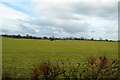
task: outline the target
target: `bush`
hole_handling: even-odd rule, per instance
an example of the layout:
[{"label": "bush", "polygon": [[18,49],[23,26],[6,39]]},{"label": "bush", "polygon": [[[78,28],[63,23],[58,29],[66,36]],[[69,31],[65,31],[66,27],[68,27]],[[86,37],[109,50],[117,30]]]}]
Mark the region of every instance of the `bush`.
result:
[{"label": "bush", "polygon": [[35,80],[42,79],[49,80],[47,79],[52,80],[56,79],[56,77],[60,74],[60,70],[59,66],[55,65],[57,66],[52,65],[52,63],[48,61],[49,62],[42,62],[41,65],[40,63],[38,67],[34,67],[33,70],[33,76]]},{"label": "bush", "polygon": [[100,80],[106,79],[110,79],[114,78],[114,79],[118,80],[118,62],[117,58],[116,60],[110,60],[105,56],[99,56],[98,58],[94,57],[90,57],[87,61],[86,63],[82,63],[78,62],[75,66],[75,63],[73,66],[72,62],[68,61],[66,64],[65,61],[60,61],[55,63],[57,64],[53,64],[49,61],[46,61],[42,62],[37,66],[34,67],[32,71],[34,73],[32,74],[34,79],[37,80],[58,80],[56,79],[61,78],[65,80],[79,80],[77,79],[82,80],[97,80],[102,79]]}]

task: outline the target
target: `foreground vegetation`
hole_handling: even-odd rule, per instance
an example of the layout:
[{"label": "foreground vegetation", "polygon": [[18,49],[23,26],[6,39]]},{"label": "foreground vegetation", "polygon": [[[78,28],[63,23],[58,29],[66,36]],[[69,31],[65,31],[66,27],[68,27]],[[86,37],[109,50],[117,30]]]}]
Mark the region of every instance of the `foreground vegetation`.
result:
[{"label": "foreground vegetation", "polygon": [[118,66],[118,60],[110,60],[104,56],[99,56],[99,58],[94,57],[90,57],[87,62],[83,64],[82,62],[78,62],[78,63],[73,65],[71,61],[70,63],[68,60],[68,64],[64,63],[64,61],[58,62],[56,64],[52,64],[50,61],[46,62],[48,61],[41,62],[37,67],[36,65],[33,69],[33,79],[38,80],[56,80],[62,78],[64,80],[84,80],[82,79],[87,80],[97,80],[101,79],[102,80],[109,79],[109,80],[114,78],[114,80],[118,80],[119,79]]},{"label": "foreground vegetation", "polygon": [[25,77],[23,78],[28,78],[32,77],[30,75],[32,74],[31,71],[34,65],[39,63],[42,59],[43,60],[47,61],[46,60],[50,61],[54,64],[57,61],[62,60],[67,61],[69,58],[69,61],[73,63],[73,64],[77,64],[79,62],[86,62],[86,58],[93,55],[94,56],[98,56],[102,54],[103,54],[110,59],[117,59],[118,57],[118,42],[114,42],[98,41],[94,41],[70,40],[62,40],[52,41],[52,42],[48,40],[40,40],[26,39],[8,38],[2,38],[3,43],[2,45],[3,55],[2,53],[3,71],[3,77],[4,75],[4,74],[9,76],[10,77],[14,78],[18,78]]},{"label": "foreground vegetation", "polygon": [[73,63],[69,61],[67,61],[67,64],[65,61],[61,60],[62,61],[56,61],[58,62],[54,63],[50,61],[41,61],[41,63],[37,65],[33,65],[35,66],[31,69],[31,78],[26,78],[22,77],[18,78],[13,78],[12,76],[12,78],[8,75],[4,74],[2,80],[12,80],[16,79],[18,80],[18,79],[22,80],[26,79],[24,80],[60,80],[58,79],[67,80],[110,80],[114,79],[115,80],[119,80],[119,76],[120,74],[118,70],[119,70],[119,65],[117,64],[119,64],[117,59],[111,60],[106,57],[107,56],[101,55],[103,56],[95,57],[93,56],[89,57],[87,61],[85,62],[87,63],[79,62],[76,64]]}]

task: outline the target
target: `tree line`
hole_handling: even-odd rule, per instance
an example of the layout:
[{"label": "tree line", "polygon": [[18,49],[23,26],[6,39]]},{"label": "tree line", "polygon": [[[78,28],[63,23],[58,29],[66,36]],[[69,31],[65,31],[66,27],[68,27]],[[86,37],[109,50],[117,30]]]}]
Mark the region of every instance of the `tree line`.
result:
[{"label": "tree line", "polygon": [[4,34],[0,35],[0,36],[4,37],[17,38],[31,39],[35,39],[44,40],[51,40],[49,41],[58,40],[84,40],[97,41],[114,41],[112,40],[104,39],[104,40],[101,38],[98,39],[100,40],[97,40],[93,38],[90,39],[82,37],[78,38],[79,37],[57,37],[53,36],[49,37],[46,36],[42,37],[32,36],[28,34],[24,36],[20,35],[21,34],[15,35]]}]

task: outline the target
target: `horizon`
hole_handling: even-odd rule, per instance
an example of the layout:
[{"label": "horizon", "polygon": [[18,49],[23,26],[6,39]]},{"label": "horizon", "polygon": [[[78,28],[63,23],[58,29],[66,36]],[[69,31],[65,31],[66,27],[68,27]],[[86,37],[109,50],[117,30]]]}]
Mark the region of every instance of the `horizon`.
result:
[{"label": "horizon", "polygon": [[[27,38],[29,39],[33,39],[35,38],[34,37],[43,39],[45,37],[49,40],[49,38],[54,38],[65,39],[72,40],[76,40],[75,38],[77,38],[77,40],[90,40],[93,41],[95,40],[100,41],[120,41],[120,40],[114,40],[105,38],[107,39],[103,39],[101,36],[99,39],[93,38],[94,37],[88,38],[83,36],[79,37],[71,37],[73,36],[67,37],[59,37],[52,35],[53,36],[35,36],[27,34],[26,35],[14,34],[0,34],[0,36],[5,37],[17,38],[25,38],[26,36],[33,37],[33,38]],[[19,36],[21,37],[17,37],[18,36]],[[16,36],[16,37],[13,37],[15,36]],[[55,40],[56,40],[57,39],[55,39]]]},{"label": "horizon", "polygon": [[1,26],[0,30],[0,34],[12,34],[19,35],[17,34],[23,35],[30,34],[28,35],[37,36],[53,36],[53,35],[57,37],[84,37],[90,39],[88,38],[100,39],[98,38],[113,40],[118,40],[118,14],[119,10],[118,9],[119,5],[118,4],[118,0],[113,1],[111,0],[100,0],[102,1],[96,0],[92,0],[92,2],[87,1],[89,0],[84,1],[80,1],[76,0],[75,1],[71,0],[69,3],[67,0],[63,0],[59,1],[51,0],[51,2],[47,0],[43,1],[35,0],[25,0],[24,2],[19,0],[12,0],[2,1],[0,0],[0,22]]}]

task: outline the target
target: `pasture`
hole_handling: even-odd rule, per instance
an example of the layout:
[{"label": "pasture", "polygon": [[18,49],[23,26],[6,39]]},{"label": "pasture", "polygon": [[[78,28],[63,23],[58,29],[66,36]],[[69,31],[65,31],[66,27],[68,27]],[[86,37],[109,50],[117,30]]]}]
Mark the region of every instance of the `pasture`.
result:
[{"label": "pasture", "polygon": [[68,58],[71,62],[75,62],[79,61],[83,62],[90,56],[98,56],[102,54],[103,54],[108,57],[114,59],[114,58],[118,58],[118,42],[114,42],[98,41],[93,41],[75,40],[54,40],[56,41],[43,40],[25,39],[7,38],[3,37],[5,38],[2,38],[2,58],[3,74],[5,73],[13,77],[30,77],[28,76],[32,73],[30,71],[32,67],[36,64],[37,64],[42,60],[49,60],[55,62],[53,61],[64,60],[68,60]]}]

